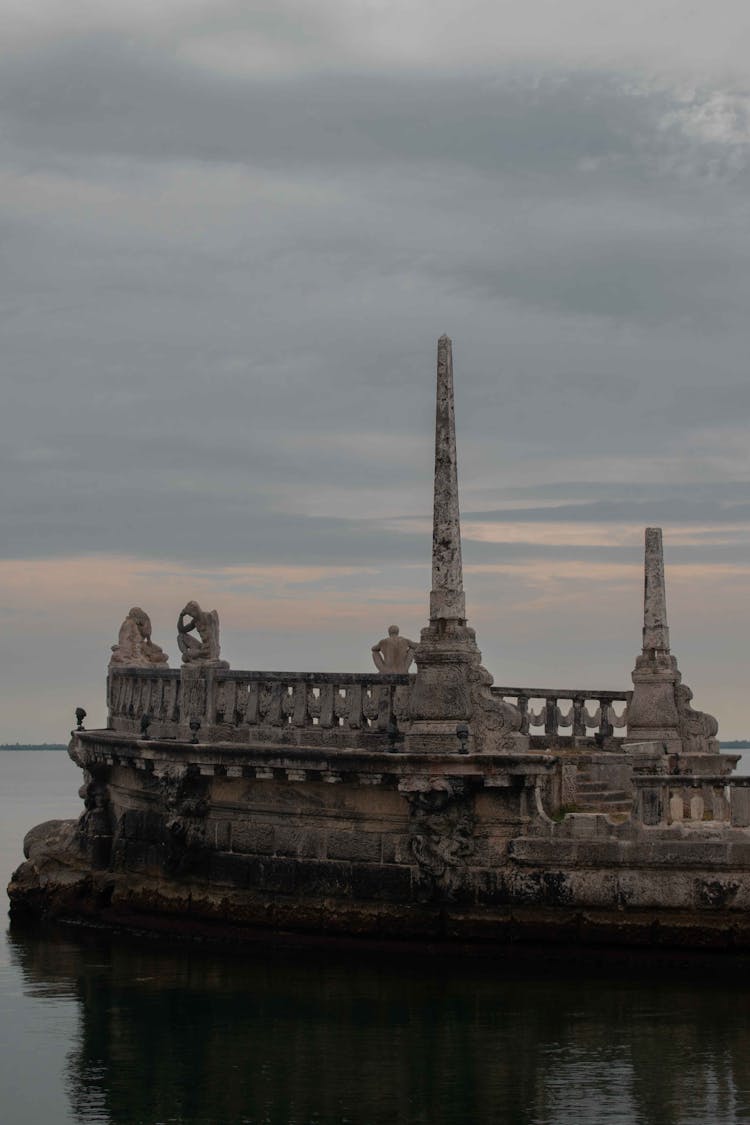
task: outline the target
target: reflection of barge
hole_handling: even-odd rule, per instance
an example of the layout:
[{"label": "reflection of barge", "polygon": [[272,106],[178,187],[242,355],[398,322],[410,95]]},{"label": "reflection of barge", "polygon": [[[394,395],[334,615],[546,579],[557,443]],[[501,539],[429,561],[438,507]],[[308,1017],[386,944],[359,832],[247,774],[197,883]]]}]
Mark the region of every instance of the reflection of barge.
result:
[{"label": "reflection of barge", "polygon": [[218,618],[191,602],[180,617],[181,670],[168,669],[143,611],[132,611],[121,630],[108,681],[109,728],[74,732],[69,754],[84,771],[84,812],[78,821],[41,824],[25,838],[26,859],[9,884],[12,913],[237,937],[282,929],[319,934],[499,943],[520,939],[726,947],[750,947],[750,779],[730,776],[737,758],[719,753],[714,719],[693,709],[668,643],[660,530],[647,529],[643,645],[628,693],[494,687],[466,621],[462,578],[450,340],[438,344],[434,528],[430,619],[415,650],[416,675],[235,672],[219,659]]}]

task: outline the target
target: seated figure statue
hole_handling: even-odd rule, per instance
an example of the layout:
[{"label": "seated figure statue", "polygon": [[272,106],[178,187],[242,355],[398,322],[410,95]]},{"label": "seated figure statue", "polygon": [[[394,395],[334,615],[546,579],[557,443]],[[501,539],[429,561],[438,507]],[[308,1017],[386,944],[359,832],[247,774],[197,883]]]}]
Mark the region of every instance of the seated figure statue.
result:
[{"label": "seated figure statue", "polygon": [[[191,601],[185,605],[179,616],[177,624],[178,634],[177,641],[182,657],[182,664],[210,664],[216,667],[228,668],[227,662],[220,660],[219,623],[217,610],[203,611],[197,602]],[[193,637],[194,632],[199,635]]]},{"label": "seated figure statue", "polygon": [[168,657],[161,647],[151,640],[151,622],[147,613],[139,607],[132,607],[120,628],[116,645],[112,646],[112,655],[110,659],[110,666],[115,665],[137,667],[148,667],[154,665],[166,665]]},{"label": "seated figure statue", "polygon": [[384,674],[398,673],[402,674],[407,672],[414,659],[415,642],[399,635],[399,626],[391,625],[388,630],[388,636],[380,640],[371,650],[374,662],[378,671]]}]

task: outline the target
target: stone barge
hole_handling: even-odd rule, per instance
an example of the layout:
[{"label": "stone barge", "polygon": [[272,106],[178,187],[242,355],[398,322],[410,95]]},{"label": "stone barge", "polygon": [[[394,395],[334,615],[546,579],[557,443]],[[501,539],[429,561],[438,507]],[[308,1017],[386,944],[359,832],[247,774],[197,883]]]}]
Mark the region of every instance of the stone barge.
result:
[{"label": "stone barge", "polygon": [[83,772],[83,811],[78,820],[46,822],[26,834],[24,862],[9,884],[12,918],[52,919],[241,940],[286,936],[507,947],[508,943],[555,943],[695,949],[750,950],[750,779],[732,774],[738,757],[720,753],[715,719],[694,709],[669,644],[661,530],[646,529],[643,642],[629,691],[494,686],[467,622],[463,588],[450,339],[438,343],[433,551],[429,619],[418,644],[401,637],[395,625],[373,649],[377,673],[238,672],[220,659],[218,615],[189,602],[177,621],[182,668],[170,670],[143,611],[134,607],[124,622],[108,669],[108,729],[74,731],[68,753]]}]

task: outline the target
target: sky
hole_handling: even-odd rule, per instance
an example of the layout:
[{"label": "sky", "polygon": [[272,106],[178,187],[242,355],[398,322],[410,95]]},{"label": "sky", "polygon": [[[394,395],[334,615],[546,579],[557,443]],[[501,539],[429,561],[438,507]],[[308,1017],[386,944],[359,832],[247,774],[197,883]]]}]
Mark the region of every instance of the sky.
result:
[{"label": "sky", "polygon": [[176,616],[189,598],[220,612],[223,654],[238,669],[371,671],[370,648],[395,621],[413,639],[427,622],[436,340],[445,331],[453,338],[467,608],[488,668],[498,684],[626,691],[641,637],[643,528],[663,526],[671,643],[697,706],[718,715],[723,738],[750,736],[745,704],[750,666],[750,338],[750,9],[743,2],[498,0],[126,0],[0,0],[0,189],[2,352],[0,431],[0,741],[65,741],[77,705],[103,726],[108,653],[129,606],[142,605],[176,667]]}]

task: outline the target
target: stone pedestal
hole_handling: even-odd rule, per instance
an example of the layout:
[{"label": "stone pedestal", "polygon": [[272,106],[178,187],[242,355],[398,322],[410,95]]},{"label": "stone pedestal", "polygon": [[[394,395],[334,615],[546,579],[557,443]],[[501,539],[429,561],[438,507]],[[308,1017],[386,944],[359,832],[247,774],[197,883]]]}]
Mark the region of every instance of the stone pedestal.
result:
[{"label": "stone pedestal", "polygon": [[[180,737],[187,742],[196,737],[201,740],[201,734],[206,738],[215,713],[215,676],[217,669],[226,668],[226,663],[221,661],[182,665],[180,672]],[[190,729],[191,721],[201,724],[197,730]]]},{"label": "stone pedestal", "polygon": [[629,742],[660,742],[670,753],[679,752],[682,748],[676,698],[676,690],[681,678],[675,658],[668,653],[653,652],[638,657],[632,676],[634,689],[627,716],[627,736]]}]

